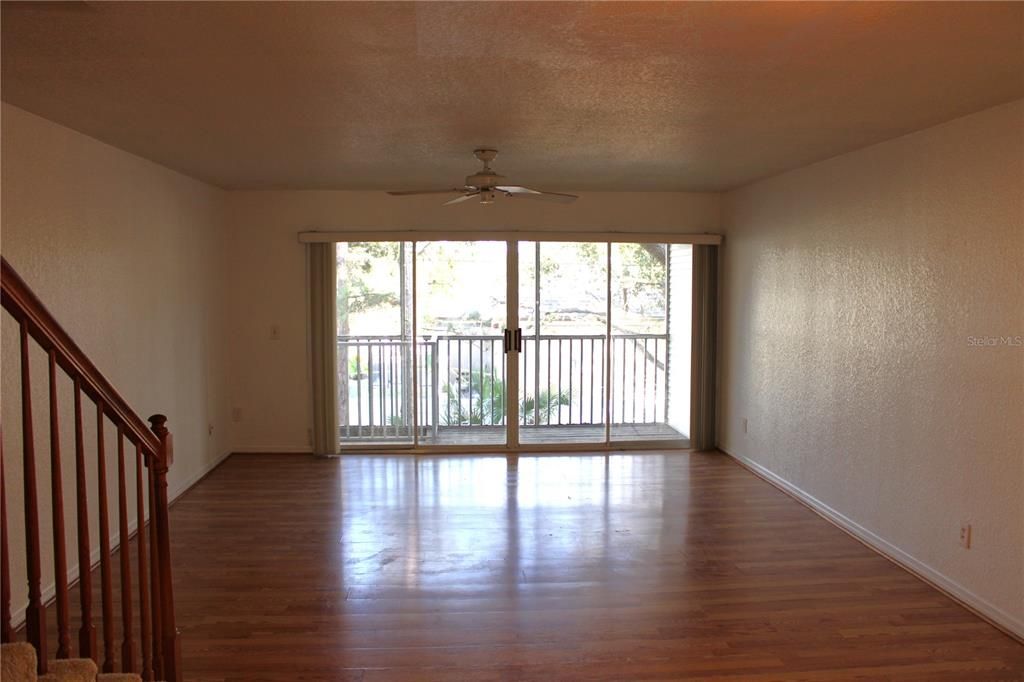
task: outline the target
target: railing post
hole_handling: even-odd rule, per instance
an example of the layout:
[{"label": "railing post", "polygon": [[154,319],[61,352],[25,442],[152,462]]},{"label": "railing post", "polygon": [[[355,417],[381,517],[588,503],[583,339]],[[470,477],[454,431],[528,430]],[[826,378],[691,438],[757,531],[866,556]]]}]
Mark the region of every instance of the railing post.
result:
[{"label": "railing post", "polygon": [[148,499],[150,512],[149,516],[150,586],[152,653],[152,661],[155,679],[164,679],[163,657],[161,605],[162,601],[161,593],[160,570],[161,563],[159,549],[160,545],[157,506],[156,484],[157,478],[156,472],[158,457],[155,455],[147,459],[148,472],[147,477]]},{"label": "railing post", "polygon": [[436,339],[430,344],[431,360],[431,368],[430,387],[432,418],[432,434],[436,441],[438,435],[440,415],[439,377],[439,343]]},{"label": "railing post", "polygon": [[173,459],[172,438],[166,426],[167,416],[157,414],[149,418],[152,430],[160,442],[160,449],[154,463],[156,506],[156,519],[151,519],[151,523],[156,523],[159,544],[158,553],[160,565],[159,573],[161,602],[160,607],[164,679],[173,682],[181,682],[182,678],[180,650],[175,619],[171,567],[168,508],[167,480],[166,476]]},{"label": "railing post", "polygon": [[45,609],[41,594],[41,553],[40,546],[33,422],[32,415],[32,395],[30,381],[29,339],[27,322],[23,318],[20,327],[21,375],[24,505],[26,556],[26,569],[28,581],[28,603],[25,618],[26,639],[37,649],[37,666],[39,674],[46,674],[48,657],[47,651]]},{"label": "railing post", "polygon": [[89,520],[87,493],[87,478],[85,456],[84,429],[82,411],[82,393],[81,378],[76,376],[74,380],[74,414],[76,478],[77,540],[79,567],[80,628],[78,632],[79,646],[78,655],[83,658],[98,658],[95,627],[92,621],[92,582],[90,578],[91,562]]},{"label": "railing post", "polygon": [[57,357],[54,348],[48,351],[49,361],[49,398],[51,473],[51,511],[54,551],[54,572],[58,644],[56,658],[69,658],[71,654],[71,643],[69,619],[69,595],[67,573],[62,471],[61,462],[59,414],[57,386]]}]

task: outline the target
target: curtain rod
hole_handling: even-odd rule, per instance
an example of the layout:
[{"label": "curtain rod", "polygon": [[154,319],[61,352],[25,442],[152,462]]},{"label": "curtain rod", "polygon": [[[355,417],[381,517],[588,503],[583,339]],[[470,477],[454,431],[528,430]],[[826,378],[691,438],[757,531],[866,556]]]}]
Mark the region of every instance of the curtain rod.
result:
[{"label": "curtain rod", "polygon": [[708,245],[719,245],[722,241],[722,234],[696,233],[605,231],[529,230],[449,230],[434,229],[414,230],[379,230],[361,229],[325,231],[311,230],[298,232],[299,243],[389,241],[451,241],[456,240],[479,241],[512,241],[569,242],[576,241],[628,243],[666,243]]}]

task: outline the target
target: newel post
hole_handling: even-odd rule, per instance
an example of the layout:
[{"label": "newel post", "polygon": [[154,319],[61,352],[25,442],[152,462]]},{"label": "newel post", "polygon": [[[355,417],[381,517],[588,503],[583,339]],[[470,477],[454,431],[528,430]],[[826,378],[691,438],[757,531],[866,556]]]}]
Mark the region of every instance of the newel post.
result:
[{"label": "newel post", "polygon": [[168,496],[167,489],[167,472],[173,461],[173,448],[171,435],[166,426],[167,416],[157,414],[149,418],[151,429],[161,444],[154,465],[156,504],[156,519],[150,521],[157,524],[159,543],[158,547],[160,592],[161,602],[160,606],[163,658],[163,679],[173,682],[181,682],[182,678],[180,651],[175,620],[170,549]]}]

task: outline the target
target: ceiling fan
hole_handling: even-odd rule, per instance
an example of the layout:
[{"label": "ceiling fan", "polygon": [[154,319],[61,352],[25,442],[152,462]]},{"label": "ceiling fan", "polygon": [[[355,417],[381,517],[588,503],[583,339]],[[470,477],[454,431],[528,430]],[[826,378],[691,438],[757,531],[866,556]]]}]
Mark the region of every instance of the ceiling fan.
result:
[{"label": "ceiling fan", "polygon": [[442,205],[456,204],[478,197],[481,204],[492,204],[499,193],[511,198],[521,198],[564,203],[571,203],[577,199],[577,195],[541,191],[521,186],[504,184],[506,179],[492,170],[489,165],[498,153],[496,149],[475,149],[473,155],[484,164],[480,171],[465,178],[465,186],[460,188],[429,190],[389,191],[388,194],[395,196],[403,196],[433,194],[449,194],[454,193],[459,195],[447,201]]}]

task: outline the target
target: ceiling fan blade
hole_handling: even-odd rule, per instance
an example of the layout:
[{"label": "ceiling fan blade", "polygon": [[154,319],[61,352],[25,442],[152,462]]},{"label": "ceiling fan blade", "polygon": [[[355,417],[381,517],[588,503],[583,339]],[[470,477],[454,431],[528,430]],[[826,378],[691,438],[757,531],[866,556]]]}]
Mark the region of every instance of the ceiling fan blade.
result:
[{"label": "ceiling fan blade", "polygon": [[457,188],[450,188],[448,189],[424,190],[394,191],[388,191],[387,194],[394,196],[404,196],[419,195],[438,194],[455,193],[465,191]]},{"label": "ceiling fan blade", "polygon": [[502,192],[508,196],[514,198],[523,198],[562,203],[571,203],[576,200],[579,196],[570,194],[551,192],[546,192],[532,189],[520,186],[499,186],[494,189]]},{"label": "ceiling fan blade", "polygon": [[522,186],[497,186],[493,189],[508,194],[518,193],[529,194],[539,193],[539,191],[530,189]]},{"label": "ceiling fan blade", "polygon": [[479,195],[481,193],[478,191],[474,191],[452,199],[448,201],[443,203],[444,206],[455,204],[463,202],[473,198]]}]

